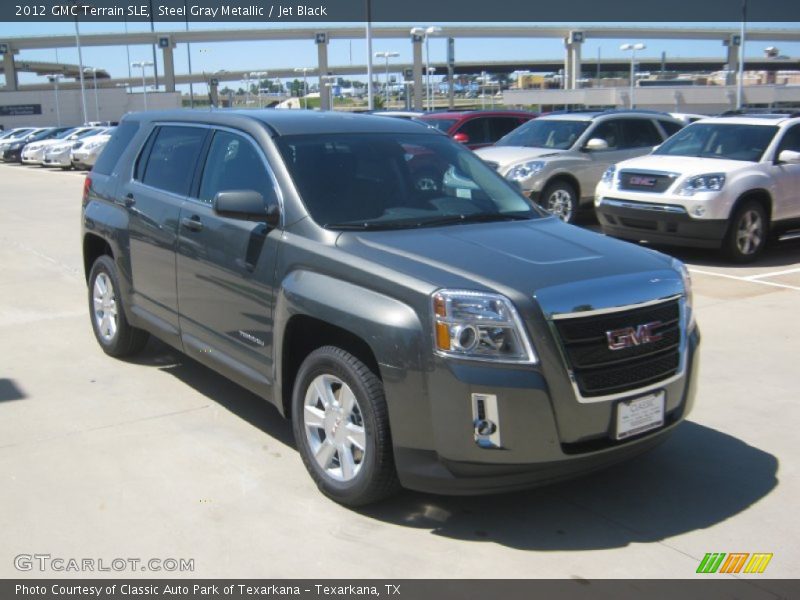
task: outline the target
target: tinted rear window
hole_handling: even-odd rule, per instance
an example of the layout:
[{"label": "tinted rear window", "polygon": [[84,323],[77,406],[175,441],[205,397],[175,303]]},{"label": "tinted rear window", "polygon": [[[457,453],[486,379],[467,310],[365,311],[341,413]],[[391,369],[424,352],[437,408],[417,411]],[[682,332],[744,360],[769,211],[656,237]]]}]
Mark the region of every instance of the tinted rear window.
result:
[{"label": "tinted rear window", "polygon": [[99,156],[93,169],[94,172],[106,175],[110,175],[115,167],[120,157],[135,135],[139,128],[139,123],[136,121],[126,121],[116,128],[111,138]]}]

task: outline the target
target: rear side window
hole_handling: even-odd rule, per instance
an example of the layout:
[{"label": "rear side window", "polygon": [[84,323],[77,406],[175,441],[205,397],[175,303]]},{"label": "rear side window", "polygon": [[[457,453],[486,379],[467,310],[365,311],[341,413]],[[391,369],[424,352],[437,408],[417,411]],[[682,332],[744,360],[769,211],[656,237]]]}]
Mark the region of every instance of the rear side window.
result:
[{"label": "rear side window", "polygon": [[249,190],[260,192],[268,203],[275,203],[277,199],[266,167],[253,144],[241,136],[223,131],[217,131],[211,144],[201,182],[199,194],[199,200],[210,204],[217,193],[222,191]]},{"label": "rear side window", "polygon": [[637,148],[658,145],[663,141],[653,122],[648,119],[624,119],[619,122],[622,128],[624,143],[624,148]]},{"label": "rear side window", "polygon": [[461,126],[456,133],[462,133],[467,135],[468,137],[467,143],[472,144],[488,143],[492,141],[488,135],[488,126],[487,119],[483,118],[476,118],[468,121]]},{"label": "rear side window", "polygon": [[682,125],[681,124],[670,121],[659,120],[659,123],[664,131],[665,131],[668,137],[672,135],[682,129]]},{"label": "rear side window", "polygon": [[120,157],[127,147],[139,129],[139,122],[135,121],[127,121],[118,126],[98,158],[92,172],[99,173],[105,175],[110,175],[113,171]]},{"label": "rear side window", "polygon": [[181,195],[188,194],[195,168],[207,131],[203,128],[176,126],[162,126],[156,135],[143,170],[142,183],[169,192]]}]

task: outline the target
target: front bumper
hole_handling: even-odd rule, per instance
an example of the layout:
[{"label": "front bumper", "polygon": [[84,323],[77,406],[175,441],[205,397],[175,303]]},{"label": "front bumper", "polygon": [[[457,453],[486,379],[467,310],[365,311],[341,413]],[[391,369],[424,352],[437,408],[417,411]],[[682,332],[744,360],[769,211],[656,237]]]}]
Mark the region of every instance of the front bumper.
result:
[{"label": "front bumper", "polygon": [[32,150],[23,149],[21,160],[22,164],[32,164],[39,165],[43,163],[44,157],[44,149]]},{"label": "front bumper", "polygon": [[22,149],[18,148],[16,149],[9,149],[2,152],[0,159],[4,162],[20,162]]},{"label": "front bumper", "polygon": [[69,149],[59,152],[46,152],[43,162],[44,166],[72,167],[71,155],[71,151]]},{"label": "front bumper", "polygon": [[[426,376],[431,425],[419,414],[418,428],[410,432],[404,429],[395,436],[395,462],[402,485],[410,489],[443,494],[481,494],[528,488],[582,475],[634,457],[662,442],[689,413],[693,405],[697,379],[699,334],[696,327],[687,338],[686,367],[681,377],[667,382],[660,388],[665,394],[665,421],[662,427],[622,441],[614,439],[616,407],[621,400],[642,396],[641,392],[634,391],[617,400],[579,404],[558,380],[531,368],[502,368],[441,362]],[[475,443],[471,397],[474,393],[496,395],[502,444],[500,448],[485,448]],[[398,413],[425,406],[418,397],[389,401],[390,418],[393,424],[407,416]],[[393,399],[395,389],[390,376],[385,382],[387,399]]]},{"label": "front bumper", "polygon": [[95,163],[99,153],[92,151],[87,152],[73,151],[71,155],[71,162],[73,166],[80,168],[91,168]]},{"label": "front bumper", "polygon": [[680,205],[659,205],[604,197],[599,199],[595,208],[603,233],[618,238],[634,241],[645,241],[650,243],[705,248],[720,248],[728,228],[727,219],[703,219],[693,218]]}]

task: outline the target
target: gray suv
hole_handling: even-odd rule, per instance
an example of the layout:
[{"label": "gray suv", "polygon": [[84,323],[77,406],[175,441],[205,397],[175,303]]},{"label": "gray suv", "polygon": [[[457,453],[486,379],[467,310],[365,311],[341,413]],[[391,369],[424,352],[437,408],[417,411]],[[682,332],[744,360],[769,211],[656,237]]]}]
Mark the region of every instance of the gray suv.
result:
[{"label": "gray suv", "polygon": [[91,326],[102,350],[120,358],[139,352],[151,334],[264,398],[292,421],[296,444],[309,473],[323,493],[342,504],[359,505],[382,499],[400,486],[440,493],[480,493],[521,488],[588,472],[641,453],[657,444],[683,420],[693,405],[700,335],[694,323],[689,280],[684,265],[664,255],[566,225],[541,210],[470,151],[445,136],[401,119],[300,111],[174,111],[126,115],[85,181],[82,215],[82,239]]},{"label": "gray suv", "polygon": [[550,114],[528,122],[500,139],[495,146],[478,150],[477,154],[506,178],[517,183],[527,195],[540,203],[543,208],[566,222],[574,222],[579,209],[592,206],[595,188],[608,167],[620,161],[644,155],[682,128],[683,123],[665,113],[649,111],[624,111],[613,110],[602,112],[571,112]]}]

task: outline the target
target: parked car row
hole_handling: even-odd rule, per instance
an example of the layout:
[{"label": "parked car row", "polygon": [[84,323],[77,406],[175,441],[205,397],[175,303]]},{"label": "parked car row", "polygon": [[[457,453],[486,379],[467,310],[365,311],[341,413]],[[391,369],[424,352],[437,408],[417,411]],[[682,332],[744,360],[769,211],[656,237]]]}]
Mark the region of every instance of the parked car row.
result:
[{"label": "parked car row", "polygon": [[65,168],[90,169],[110,138],[115,127],[90,125],[77,127],[20,128],[3,132],[0,136],[0,159],[4,162],[18,162],[23,164]]}]

